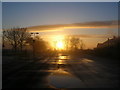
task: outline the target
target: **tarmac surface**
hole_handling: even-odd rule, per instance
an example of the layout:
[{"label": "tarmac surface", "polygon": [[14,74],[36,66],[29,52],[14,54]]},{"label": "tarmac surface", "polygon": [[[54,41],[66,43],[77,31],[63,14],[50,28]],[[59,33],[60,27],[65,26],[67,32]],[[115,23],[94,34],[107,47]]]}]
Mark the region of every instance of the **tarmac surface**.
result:
[{"label": "tarmac surface", "polygon": [[39,60],[35,61],[33,60],[29,61],[24,61],[20,60],[16,61],[11,57],[3,57],[3,66],[2,70],[3,75],[2,80],[2,87],[3,89],[10,88],[50,88],[54,89],[63,88],[118,88],[119,86],[119,63],[114,60],[105,59],[89,56],[80,57],[82,56],[76,56],[64,55],[60,54],[56,56],[51,58],[47,58],[44,60]]}]

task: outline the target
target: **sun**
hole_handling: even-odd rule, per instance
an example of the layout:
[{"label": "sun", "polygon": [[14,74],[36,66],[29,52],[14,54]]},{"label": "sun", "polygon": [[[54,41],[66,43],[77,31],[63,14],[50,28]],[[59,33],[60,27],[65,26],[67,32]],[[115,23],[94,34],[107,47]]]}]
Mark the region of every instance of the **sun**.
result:
[{"label": "sun", "polygon": [[57,49],[63,49],[64,47],[64,45],[62,41],[58,41],[56,45]]},{"label": "sun", "polygon": [[54,50],[64,50],[65,49],[64,36],[65,35],[52,35],[51,38],[50,43],[51,41],[51,45],[53,49]]}]

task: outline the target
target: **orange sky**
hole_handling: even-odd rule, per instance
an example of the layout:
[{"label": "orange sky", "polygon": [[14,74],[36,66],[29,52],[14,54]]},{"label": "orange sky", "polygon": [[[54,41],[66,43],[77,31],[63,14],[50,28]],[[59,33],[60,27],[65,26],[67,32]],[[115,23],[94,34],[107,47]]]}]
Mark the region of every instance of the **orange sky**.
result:
[{"label": "orange sky", "polygon": [[56,41],[60,41],[64,39],[64,36],[69,35],[71,35],[82,39],[84,43],[86,48],[93,48],[97,46],[97,43],[101,43],[105,41],[109,38],[111,38],[114,36],[112,35],[117,35],[118,29],[118,24],[117,26],[118,22],[115,20],[113,21],[99,21],[89,22],[81,23],[67,24],[51,25],[44,25],[36,26],[28,27],[29,32],[39,32],[39,35],[45,40],[52,42]]}]

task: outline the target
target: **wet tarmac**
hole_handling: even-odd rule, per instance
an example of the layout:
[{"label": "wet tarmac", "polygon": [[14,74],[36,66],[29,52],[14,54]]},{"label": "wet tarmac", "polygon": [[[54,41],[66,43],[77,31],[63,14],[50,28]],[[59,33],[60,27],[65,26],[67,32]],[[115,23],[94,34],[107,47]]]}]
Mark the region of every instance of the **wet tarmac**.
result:
[{"label": "wet tarmac", "polygon": [[44,64],[41,60],[36,62],[30,62],[25,65],[24,65],[20,68],[12,70],[12,72],[11,72],[9,67],[5,66],[3,68],[3,88],[51,88],[55,89],[60,88],[115,88],[119,87],[119,67],[115,64],[102,63],[102,61],[95,59],[76,57],[72,57],[68,55],[64,55],[60,54],[56,56],[48,59]]},{"label": "wet tarmac", "polygon": [[108,63],[103,63],[100,61],[96,59],[95,60],[93,59],[84,58],[76,57],[72,57],[58,54],[60,55],[59,56],[50,61],[47,63],[54,64],[56,63],[56,67],[51,71],[51,74],[49,74],[48,79],[49,83],[53,86],[57,88],[115,88],[119,87],[119,66],[116,66],[119,64],[114,65],[114,64],[112,65]]}]

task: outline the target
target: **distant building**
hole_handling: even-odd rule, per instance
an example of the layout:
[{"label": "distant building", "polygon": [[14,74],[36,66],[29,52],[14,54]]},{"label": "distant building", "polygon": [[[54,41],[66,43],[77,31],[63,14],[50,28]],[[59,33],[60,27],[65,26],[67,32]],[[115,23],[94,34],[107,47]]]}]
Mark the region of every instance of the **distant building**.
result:
[{"label": "distant building", "polygon": [[120,39],[118,39],[120,38],[120,37],[119,38],[116,37],[115,36],[111,39],[108,38],[108,40],[102,43],[98,43],[97,46],[97,48],[101,48],[113,46],[118,42],[118,40],[120,40]]}]

